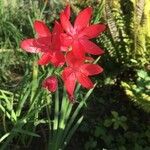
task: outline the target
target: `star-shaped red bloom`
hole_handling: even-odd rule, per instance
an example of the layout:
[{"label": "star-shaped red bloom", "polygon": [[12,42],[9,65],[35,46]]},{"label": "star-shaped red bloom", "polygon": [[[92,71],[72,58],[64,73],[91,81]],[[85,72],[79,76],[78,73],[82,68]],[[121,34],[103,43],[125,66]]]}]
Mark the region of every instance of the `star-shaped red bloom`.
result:
[{"label": "star-shaped red bloom", "polygon": [[45,24],[44,22],[40,21],[35,21],[34,24],[34,28],[37,34],[37,38],[23,40],[21,43],[21,48],[28,52],[33,53],[41,53],[42,55],[43,56],[39,59],[38,64],[42,65],[46,65],[46,64],[50,63],[57,67],[58,66],[62,66],[65,62],[64,56],[62,52],[60,51],[61,45],[60,38],[60,34],[63,33],[63,30],[61,25],[57,22],[55,22],[55,25],[53,30],[52,33],[51,33],[49,29]]},{"label": "star-shaped red bloom", "polygon": [[95,44],[88,39],[91,39],[97,37],[100,33],[104,31],[106,26],[103,24],[99,24],[89,25],[89,23],[92,13],[92,8],[89,7],[80,12],[75,20],[74,27],[72,25],[69,20],[66,16],[65,13],[61,13],[60,18],[62,26],[66,32],[66,33],[61,34],[61,39],[62,45],[67,46],[71,46],[72,48],[72,50],[75,56],[83,58],[81,57],[83,57],[85,53],[87,53],[95,55],[101,55],[103,52],[104,51]]},{"label": "star-shaped red bloom", "polygon": [[[63,68],[62,74],[62,78],[67,92],[69,96],[70,101],[74,102],[74,92],[77,82],[81,84],[84,87],[88,89],[93,88],[94,84],[89,77],[100,73],[104,70],[98,65],[93,63],[94,59],[87,54],[99,55],[103,54],[103,50],[89,40],[96,37],[105,30],[105,24],[98,24],[90,25],[90,20],[92,13],[92,9],[89,7],[80,12],[75,20],[74,26],[73,27],[69,20],[70,18],[70,7],[69,5],[61,12],[60,17],[61,24],[56,21],[53,29],[51,34],[49,29],[44,22],[40,21],[34,21],[34,27],[36,34],[36,38],[28,39],[21,41],[21,48],[28,52],[33,53],[40,53],[41,57],[38,62],[38,64],[43,65],[50,63],[54,65],[55,67],[62,66],[66,63],[67,67]],[[50,92],[55,92],[58,86],[58,82],[55,76],[50,76],[44,80],[42,84],[44,88],[47,88]]]},{"label": "star-shaped red bloom", "polygon": [[94,85],[90,79],[89,76],[95,75],[100,73],[104,70],[100,66],[96,64],[92,64],[84,63],[84,59],[77,59],[72,52],[68,52],[66,56],[66,61],[68,66],[63,70],[62,74],[62,78],[64,82],[66,90],[68,94],[71,101],[75,100],[74,99],[74,91],[76,84],[77,81],[84,87],[88,89],[93,88]]}]

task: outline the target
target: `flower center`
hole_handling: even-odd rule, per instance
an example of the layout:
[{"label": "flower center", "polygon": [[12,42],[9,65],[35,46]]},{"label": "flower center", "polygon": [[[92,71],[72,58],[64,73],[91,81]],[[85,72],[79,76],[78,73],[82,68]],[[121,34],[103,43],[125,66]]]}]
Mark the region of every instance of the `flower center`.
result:
[{"label": "flower center", "polygon": [[80,39],[78,38],[78,34],[74,34],[76,35],[73,35],[73,39],[76,40]]}]

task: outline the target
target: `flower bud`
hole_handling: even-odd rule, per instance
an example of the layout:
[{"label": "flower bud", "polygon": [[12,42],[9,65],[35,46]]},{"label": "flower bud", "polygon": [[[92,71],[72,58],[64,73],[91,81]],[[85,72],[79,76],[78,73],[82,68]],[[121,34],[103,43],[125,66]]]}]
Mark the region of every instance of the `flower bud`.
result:
[{"label": "flower bud", "polygon": [[54,76],[50,76],[44,80],[42,84],[43,87],[47,89],[51,92],[55,92],[57,89],[58,85],[58,81],[56,77]]}]

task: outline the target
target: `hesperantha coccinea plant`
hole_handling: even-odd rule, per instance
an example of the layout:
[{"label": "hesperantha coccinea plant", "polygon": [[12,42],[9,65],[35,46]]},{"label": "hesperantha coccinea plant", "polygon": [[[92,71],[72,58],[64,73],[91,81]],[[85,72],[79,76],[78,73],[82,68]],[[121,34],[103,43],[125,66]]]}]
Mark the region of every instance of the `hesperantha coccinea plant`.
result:
[{"label": "hesperantha coccinea plant", "polygon": [[[81,11],[76,18],[73,26],[70,20],[71,14],[69,4],[60,14],[60,20],[54,22],[54,27],[51,32],[43,21],[37,20],[34,21],[34,29],[36,33],[36,37],[34,38],[26,39],[21,42],[21,48],[27,52],[31,53],[35,53],[39,54],[39,59],[37,64],[44,66],[46,65],[49,71],[47,77],[42,82],[41,86],[47,90],[43,90],[43,93],[46,93],[46,98],[43,99],[46,101],[46,123],[48,122],[49,127],[48,144],[48,149],[53,150],[64,150],[76,130],[81,123],[83,119],[83,115],[80,114],[81,109],[83,108],[86,101],[94,89],[95,85],[89,77],[95,75],[102,73],[103,68],[96,63],[99,58],[94,61],[93,55],[101,56],[104,52],[101,48],[91,41],[91,39],[95,38],[101,34],[105,30],[106,26],[103,24],[91,24],[90,22],[92,15],[92,9],[93,8],[89,7]],[[79,90],[81,86],[89,90],[85,95],[79,94]],[[73,107],[78,98],[78,101],[81,101],[74,107]],[[64,84],[64,87],[59,94],[59,86],[61,90]],[[51,93],[55,93],[53,97]],[[52,100],[52,104],[48,103]],[[41,77],[45,76],[45,74]]]},{"label": "hesperantha coccinea plant", "polygon": [[[35,38],[26,39],[21,42],[21,48],[27,52],[32,53],[40,53],[40,58],[37,63],[40,65],[46,65],[51,64],[56,68],[60,67],[61,69],[60,76],[64,83],[65,88],[67,92],[70,102],[74,102],[76,98],[74,93],[77,83],[81,84],[85,88],[89,89],[93,88],[94,84],[89,77],[95,75],[100,74],[103,70],[103,68],[97,64],[94,64],[94,60],[91,55],[101,55],[105,52],[101,48],[91,41],[90,40],[98,36],[105,30],[106,26],[103,24],[90,24],[92,13],[92,9],[93,8],[89,7],[81,11],[76,18],[73,25],[70,21],[71,14],[69,5],[61,12],[59,21],[55,21],[53,30],[51,32],[43,21],[37,20],[34,21],[34,27],[36,34]],[[54,74],[46,78],[43,82],[42,86],[47,89],[51,92],[55,92],[59,85],[57,77],[59,77]]]}]

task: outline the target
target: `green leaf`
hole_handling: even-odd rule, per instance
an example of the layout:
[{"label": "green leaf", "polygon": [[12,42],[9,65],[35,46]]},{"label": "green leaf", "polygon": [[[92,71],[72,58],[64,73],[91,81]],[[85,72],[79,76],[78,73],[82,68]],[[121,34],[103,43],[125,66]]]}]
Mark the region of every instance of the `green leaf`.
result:
[{"label": "green leaf", "polygon": [[101,135],[105,135],[106,133],[105,129],[102,127],[97,126],[95,130],[94,135],[96,137],[100,137]]},{"label": "green leaf", "polygon": [[113,116],[113,117],[117,118],[118,116],[118,112],[114,111],[111,111],[111,113]]},{"label": "green leaf", "polygon": [[15,129],[12,131],[24,134],[31,136],[38,137],[39,137],[41,136],[37,134],[29,131],[17,128],[18,129]]},{"label": "green leaf", "polygon": [[104,126],[109,127],[111,126],[113,122],[109,119],[106,119],[104,122]]},{"label": "green leaf", "polygon": [[117,122],[115,122],[113,126],[113,127],[115,130],[119,128],[119,123]]},{"label": "green leaf", "polygon": [[143,79],[144,79],[148,76],[147,72],[146,72],[142,70],[141,70],[137,72],[138,76]]},{"label": "green leaf", "polygon": [[3,135],[0,139],[0,143],[10,135],[10,133],[7,133]]},{"label": "green leaf", "polygon": [[120,117],[121,121],[125,122],[126,120],[127,122],[127,117],[123,116]]}]

